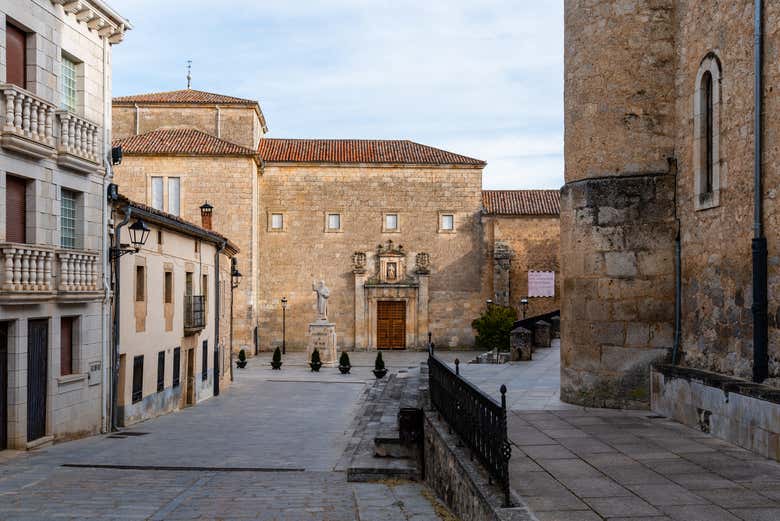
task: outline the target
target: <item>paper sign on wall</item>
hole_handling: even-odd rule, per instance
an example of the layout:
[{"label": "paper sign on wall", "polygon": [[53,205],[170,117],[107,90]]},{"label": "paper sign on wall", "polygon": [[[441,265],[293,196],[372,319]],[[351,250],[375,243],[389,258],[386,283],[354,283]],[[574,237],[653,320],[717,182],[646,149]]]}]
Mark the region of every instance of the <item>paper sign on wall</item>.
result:
[{"label": "paper sign on wall", "polygon": [[528,271],[528,297],[555,297],[555,271]]}]

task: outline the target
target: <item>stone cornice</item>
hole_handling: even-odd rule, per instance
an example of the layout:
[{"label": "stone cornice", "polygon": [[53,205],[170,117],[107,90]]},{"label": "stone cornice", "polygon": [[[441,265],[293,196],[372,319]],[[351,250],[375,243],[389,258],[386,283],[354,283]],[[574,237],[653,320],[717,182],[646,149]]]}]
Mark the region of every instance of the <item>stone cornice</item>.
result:
[{"label": "stone cornice", "polygon": [[125,31],[131,28],[130,24],[123,18],[116,13],[100,0],[50,0],[53,5],[61,5],[65,14],[72,14],[79,23],[84,23],[92,31],[97,32],[100,37],[106,39],[111,44],[115,44],[119,43],[123,40]]}]

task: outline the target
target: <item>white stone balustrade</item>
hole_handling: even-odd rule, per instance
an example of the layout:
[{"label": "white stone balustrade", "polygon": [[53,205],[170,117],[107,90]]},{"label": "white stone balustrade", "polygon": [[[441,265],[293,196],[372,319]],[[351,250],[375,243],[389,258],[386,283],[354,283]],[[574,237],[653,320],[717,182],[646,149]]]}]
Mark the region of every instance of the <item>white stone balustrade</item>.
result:
[{"label": "white stone balustrade", "polygon": [[58,121],[59,133],[58,151],[61,153],[68,153],[95,163],[99,163],[101,138],[100,131],[101,127],[85,119],[67,111],[56,111]]},{"label": "white stone balustrade", "polygon": [[2,268],[3,275],[2,290],[12,292],[53,292],[52,279],[52,271],[53,251],[49,248],[32,245],[18,244],[5,244],[0,247],[3,259]]},{"label": "white stone balustrade", "polygon": [[[0,288],[5,293],[54,293],[93,292],[99,290],[99,279],[100,261],[98,253],[69,250],[55,250],[50,247],[34,245],[5,243],[0,245],[0,273],[2,273]],[[55,288],[54,278],[59,278]]]},{"label": "white stone balustrade", "polygon": [[3,122],[3,134],[8,133],[23,137],[40,144],[51,147],[55,145],[54,127],[55,109],[54,105],[13,84],[1,84],[0,88],[3,94],[2,99],[4,104],[2,112]]},{"label": "white stone balustrade", "polygon": [[91,291],[98,291],[98,278],[99,258],[96,253],[92,253],[73,251],[58,251],[57,255],[59,262],[59,290],[68,292]]}]

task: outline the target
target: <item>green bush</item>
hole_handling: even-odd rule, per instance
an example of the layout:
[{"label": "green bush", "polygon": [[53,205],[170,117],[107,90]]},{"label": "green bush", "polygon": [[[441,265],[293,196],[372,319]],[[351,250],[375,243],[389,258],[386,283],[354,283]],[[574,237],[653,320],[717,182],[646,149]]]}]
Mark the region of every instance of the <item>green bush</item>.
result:
[{"label": "green bush", "polygon": [[345,367],[351,366],[350,360],[348,355],[346,351],[343,351],[340,356],[339,363],[340,366]]},{"label": "green bush", "polygon": [[321,364],[321,361],[319,352],[316,348],[312,351],[311,356],[311,362],[313,365],[317,365]]},{"label": "green bush", "polygon": [[375,370],[380,371],[385,369],[385,364],[383,360],[382,353],[381,351],[378,351],[377,354],[375,361]]},{"label": "green bush", "polygon": [[497,348],[501,351],[508,351],[510,346],[510,333],[517,318],[517,313],[515,309],[498,305],[489,305],[479,318],[472,321],[472,327],[477,331],[477,335],[475,339],[475,346],[481,350],[490,350]]},{"label": "green bush", "polygon": [[281,362],[282,357],[281,352],[279,347],[276,347],[276,348],[272,356],[272,361],[276,363],[277,362]]},{"label": "green bush", "polygon": [[244,349],[241,349],[238,354],[238,360],[241,362],[245,362],[246,360],[246,354]]}]

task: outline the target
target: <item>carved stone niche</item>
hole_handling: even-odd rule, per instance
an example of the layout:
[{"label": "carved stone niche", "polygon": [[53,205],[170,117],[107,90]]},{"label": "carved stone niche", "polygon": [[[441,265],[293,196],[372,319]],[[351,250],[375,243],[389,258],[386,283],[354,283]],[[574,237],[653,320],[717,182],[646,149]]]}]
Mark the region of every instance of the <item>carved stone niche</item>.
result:
[{"label": "carved stone niche", "polygon": [[352,256],[353,269],[353,273],[359,274],[366,272],[367,257],[365,252],[356,251]]},{"label": "carved stone niche", "polygon": [[392,240],[388,240],[385,246],[380,244],[377,249],[378,265],[378,270],[377,277],[380,284],[394,284],[404,282],[406,278],[406,254],[403,250],[403,245],[395,246]]}]

